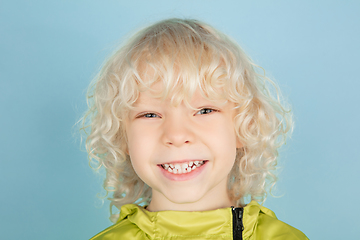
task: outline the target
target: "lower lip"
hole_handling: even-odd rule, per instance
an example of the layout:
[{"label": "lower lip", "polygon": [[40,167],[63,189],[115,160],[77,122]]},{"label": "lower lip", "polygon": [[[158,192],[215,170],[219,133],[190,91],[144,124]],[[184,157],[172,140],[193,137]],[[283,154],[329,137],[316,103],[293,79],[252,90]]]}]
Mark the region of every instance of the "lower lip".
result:
[{"label": "lower lip", "polygon": [[160,166],[159,167],[164,176],[170,180],[175,181],[187,181],[192,179],[199,175],[204,169],[208,161],[205,161],[204,164],[188,173],[177,174],[171,173]]}]

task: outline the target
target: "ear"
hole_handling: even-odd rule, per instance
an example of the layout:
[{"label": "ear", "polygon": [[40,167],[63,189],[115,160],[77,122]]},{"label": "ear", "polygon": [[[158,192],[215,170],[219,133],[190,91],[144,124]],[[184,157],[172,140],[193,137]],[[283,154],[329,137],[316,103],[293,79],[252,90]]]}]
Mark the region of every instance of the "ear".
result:
[{"label": "ear", "polygon": [[241,143],[238,137],[236,137],[236,148],[242,148],[243,146],[242,141]]},{"label": "ear", "polygon": [[127,138],[124,143],[123,142],[124,146],[122,146],[122,150],[128,155],[129,155],[129,148],[127,140]]}]

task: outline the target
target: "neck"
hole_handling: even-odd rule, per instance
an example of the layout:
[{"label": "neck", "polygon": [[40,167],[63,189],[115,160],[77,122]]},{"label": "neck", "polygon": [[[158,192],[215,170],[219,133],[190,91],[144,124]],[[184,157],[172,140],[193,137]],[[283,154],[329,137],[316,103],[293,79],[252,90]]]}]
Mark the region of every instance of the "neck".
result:
[{"label": "neck", "polygon": [[200,199],[195,199],[194,201],[190,201],[184,202],[172,201],[168,198],[162,194],[154,190],[152,192],[152,199],[150,203],[147,208],[147,210],[152,212],[173,210],[171,211],[206,211],[218,209],[223,208],[227,208],[235,205],[236,204],[232,201],[230,199],[227,192],[227,188],[220,185],[227,185],[227,181],[226,181],[213,189]]}]

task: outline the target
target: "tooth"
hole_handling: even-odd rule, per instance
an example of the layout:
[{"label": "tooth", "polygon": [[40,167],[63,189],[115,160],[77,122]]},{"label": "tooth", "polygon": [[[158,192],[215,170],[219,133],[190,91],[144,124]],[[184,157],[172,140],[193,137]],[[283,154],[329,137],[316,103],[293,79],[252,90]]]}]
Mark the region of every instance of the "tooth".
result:
[{"label": "tooth", "polygon": [[200,161],[196,160],[198,161],[189,161],[188,163],[178,164],[179,163],[174,164],[170,163],[162,164],[162,167],[166,170],[171,173],[178,174],[186,173],[190,172],[198,167],[202,166],[205,162],[206,161]]}]

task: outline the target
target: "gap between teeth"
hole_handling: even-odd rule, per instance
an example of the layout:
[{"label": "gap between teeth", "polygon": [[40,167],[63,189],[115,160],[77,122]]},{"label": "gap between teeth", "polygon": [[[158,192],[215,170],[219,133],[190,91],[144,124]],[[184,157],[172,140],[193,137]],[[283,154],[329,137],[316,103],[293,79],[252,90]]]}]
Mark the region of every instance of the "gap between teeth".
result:
[{"label": "gap between teeth", "polygon": [[191,161],[187,163],[175,164],[161,164],[162,167],[169,172],[176,174],[186,173],[190,172],[198,167],[199,167],[205,163],[205,161]]}]

